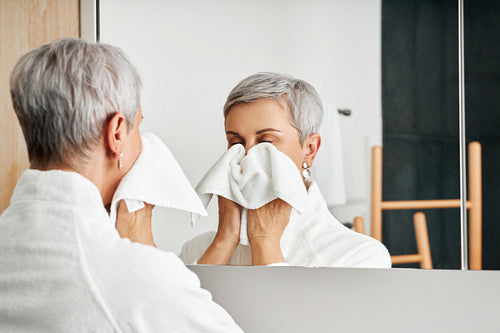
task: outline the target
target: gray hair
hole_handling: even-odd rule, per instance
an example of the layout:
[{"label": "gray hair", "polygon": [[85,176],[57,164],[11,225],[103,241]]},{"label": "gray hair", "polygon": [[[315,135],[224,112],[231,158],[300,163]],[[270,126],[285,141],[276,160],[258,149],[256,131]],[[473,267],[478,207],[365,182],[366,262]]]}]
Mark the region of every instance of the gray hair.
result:
[{"label": "gray hair", "polygon": [[137,71],[121,49],[110,45],[93,43],[74,38],[57,40],[27,53],[18,60],[10,76],[10,91],[14,109],[22,129],[27,146],[30,162],[44,167],[52,163],[71,164],[70,160],[76,158],[82,161],[88,160],[88,151],[93,149],[103,135],[104,128],[111,117],[118,112],[123,112],[129,130],[132,126],[136,112],[140,105],[141,80]]},{"label": "gray hair", "polygon": [[318,133],[323,114],[323,110],[322,103],[318,94],[312,85],[302,80],[297,79],[290,76],[276,73],[266,72],[260,72],[243,79],[230,93],[224,106],[224,118],[226,119],[232,107],[240,103],[250,103],[265,99],[275,100],[289,112],[292,124],[298,131],[301,144],[311,134]]}]

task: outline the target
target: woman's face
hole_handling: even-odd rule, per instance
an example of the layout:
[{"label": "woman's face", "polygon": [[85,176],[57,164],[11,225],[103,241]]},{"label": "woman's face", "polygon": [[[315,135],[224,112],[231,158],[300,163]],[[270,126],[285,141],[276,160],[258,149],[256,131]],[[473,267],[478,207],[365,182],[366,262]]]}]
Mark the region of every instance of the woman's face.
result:
[{"label": "woman's face", "polygon": [[291,158],[301,171],[302,165],[305,161],[304,157],[305,155],[304,148],[300,142],[298,130],[292,126],[289,112],[284,109],[277,101],[264,99],[251,103],[241,103],[232,107],[226,118],[226,136],[228,143],[228,148],[235,144],[242,144],[246,151],[258,144],[264,142],[268,142],[272,144],[279,150]]}]

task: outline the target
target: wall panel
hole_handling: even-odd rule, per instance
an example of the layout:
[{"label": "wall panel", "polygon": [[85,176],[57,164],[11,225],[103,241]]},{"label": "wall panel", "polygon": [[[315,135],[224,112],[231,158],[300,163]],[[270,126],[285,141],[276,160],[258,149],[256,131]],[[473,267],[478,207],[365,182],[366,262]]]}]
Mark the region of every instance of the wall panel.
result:
[{"label": "wall panel", "polygon": [[8,206],[12,192],[19,177],[24,170],[29,167],[25,144],[22,133],[12,108],[9,89],[9,74],[18,58],[28,51],[56,39],[64,37],[79,37],[79,0],[0,0],[0,127],[0,214]]}]

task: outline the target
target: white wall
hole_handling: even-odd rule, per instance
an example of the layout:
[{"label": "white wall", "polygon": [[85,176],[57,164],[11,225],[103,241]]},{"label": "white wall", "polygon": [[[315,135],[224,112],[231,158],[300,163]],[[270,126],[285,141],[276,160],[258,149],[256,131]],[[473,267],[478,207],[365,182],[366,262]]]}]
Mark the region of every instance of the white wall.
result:
[{"label": "white wall", "polygon": [[[243,78],[258,71],[273,71],[287,73],[310,82],[318,91],[324,103],[353,109],[353,116],[341,118],[347,198],[348,206],[331,208],[341,220],[351,219],[355,215],[368,216],[369,184],[369,144],[381,144],[380,50],[381,0],[316,0],[312,1],[268,0],[237,1],[233,0],[207,1],[203,0],[177,1],[143,0],[101,0],[101,41],[119,46],[127,53],[140,72],[144,83],[142,102],[144,117],[142,131],[153,131],[165,141],[194,186],[226,148],[223,124],[222,107],[229,91]],[[178,252],[183,242],[201,232],[216,228],[216,208],[212,204],[209,218],[201,220],[196,228],[190,227],[188,214],[156,208],[154,213],[153,230],[156,243],[160,248]]]}]

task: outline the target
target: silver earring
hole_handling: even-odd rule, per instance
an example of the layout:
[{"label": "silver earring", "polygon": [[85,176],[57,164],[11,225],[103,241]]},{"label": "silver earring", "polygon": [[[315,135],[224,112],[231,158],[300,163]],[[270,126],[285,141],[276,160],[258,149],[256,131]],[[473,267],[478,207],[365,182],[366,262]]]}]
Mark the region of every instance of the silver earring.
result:
[{"label": "silver earring", "polygon": [[302,174],[305,180],[309,180],[311,177],[311,171],[309,166],[307,162],[304,162],[302,166],[304,170],[303,169]]},{"label": "silver earring", "polygon": [[122,161],[123,153],[120,153],[119,159],[118,161],[119,169],[123,168],[122,167]]}]

